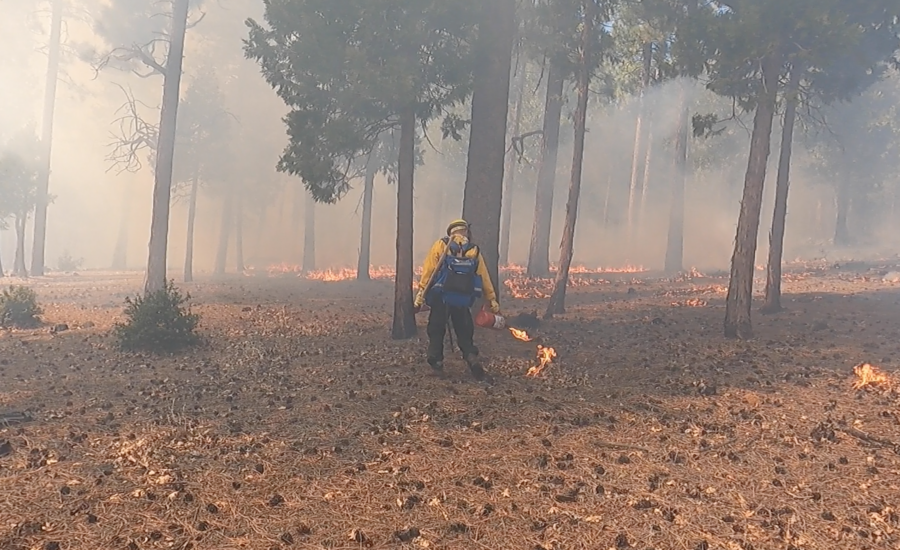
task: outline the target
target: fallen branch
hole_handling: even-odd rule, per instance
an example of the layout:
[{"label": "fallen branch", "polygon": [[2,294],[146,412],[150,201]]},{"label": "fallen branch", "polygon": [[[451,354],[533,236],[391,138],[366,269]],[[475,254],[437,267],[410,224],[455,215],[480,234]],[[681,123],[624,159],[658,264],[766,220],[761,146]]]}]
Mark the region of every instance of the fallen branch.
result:
[{"label": "fallen branch", "polygon": [[614,450],[629,451],[636,451],[646,453],[650,453],[650,450],[642,447],[621,444],[609,442],[608,441],[596,440],[592,444],[597,447],[606,448]]},{"label": "fallen branch", "polygon": [[837,429],[843,432],[862,441],[878,445],[893,450],[896,454],[900,455],[900,446],[890,440],[873,436],[852,427],[840,427]]},{"label": "fallen branch", "polygon": [[529,132],[525,133],[518,136],[513,136],[511,139],[511,148],[516,151],[519,160],[521,161],[524,156],[524,141],[528,138],[534,136],[539,135],[543,136],[543,130],[536,130]]},{"label": "fallen branch", "polygon": [[0,413],[0,426],[9,426],[15,424],[19,424],[29,422],[33,419],[24,413],[18,412],[8,412],[6,413]]}]

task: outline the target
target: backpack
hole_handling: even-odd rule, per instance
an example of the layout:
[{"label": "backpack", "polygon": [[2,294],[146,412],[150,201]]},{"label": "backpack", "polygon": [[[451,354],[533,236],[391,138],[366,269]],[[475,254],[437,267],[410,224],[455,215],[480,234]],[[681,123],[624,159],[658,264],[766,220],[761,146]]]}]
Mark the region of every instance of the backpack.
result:
[{"label": "backpack", "polygon": [[[478,262],[477,246],[469,242],[463,245],[444,237],[443,242],[449,244],[449,249],[438,269],[434,284],[429,292],[430,297],[437,298],[449,307],[472,307],[477,299],[482,296],[483,288],[482,278],[477,274]],[[466,253],[473,249],[477,251],[474,258],[466,257]]]}]

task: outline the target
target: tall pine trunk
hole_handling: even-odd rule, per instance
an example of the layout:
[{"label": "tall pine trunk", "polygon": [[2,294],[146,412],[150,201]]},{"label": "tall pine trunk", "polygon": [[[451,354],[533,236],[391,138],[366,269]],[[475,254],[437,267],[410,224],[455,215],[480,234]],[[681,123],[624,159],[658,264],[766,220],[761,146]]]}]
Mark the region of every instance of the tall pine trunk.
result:
[{"label": "tall pine trunk", "polygon": [[401,115],[400,144],[398,163],[396,246],[394,305],[391,336],[395,340],[413,338],[417,332],[412,290],[414,273],[413,258],[413,225],[415,138],[416,125],[415,106],[410,104]]},{"label": "tall pine trunk", "polygon": [[636,231],[637,239],[636,244],[640,244],[641,240],[646,236],[647,227],[644,221],[646,212],[648,197],[648,193],[652,163],[654,133],[653,116],[653,110],[648,107],[645,122],[647,130],[643,168],[641,191],[640,199],[636,219]]},{"label": "tall pine trunk", "polygon": [[777,175],[775,201],[769,247],[767,271],[767,281],[765,289],[765,300],[762,309],[762,313],[776,313],[782,311],[781,298],[781,284],[783,252],[790,178],[790,167],[792,152],[793,133],[795,124],[799,84],[802,70],[798,67],[794,67],[791,73],[790,80],[786,91],[788,96],[785,109],[780,150],[780,155]]},{"label": "tall pine trunk", "polygon": [[111,266],[112,270],[123,270],[127,269],[127,255],[130,219],[130,194],[127,188],[123,188],[122,202],[120,212],[120,220]]},{"label": "tall pine trunk", "polygon": [[611,193],[612,185],[612,176],[613,172],[611,170],[607,170],[603,211],[603,228],[605,229],[609,227],[609,210]]},{"label": "tall pine trunk", "polygon": [[357,269],[357,280],[370,280],[372,212],[373,205],[374,182],[377,172],[377,164],[374,152],[369,155],[366,168],[363,197],[360,245]]},{"label": "tall pine trunk", "polygon": [[[509,152],[508,163],[505,170],[505,184],[503,192],[502,217],[501,222],[500,265],[509,265],[509,255],[513,194],[517,170],[518,154],[514,148]],[[513,128],[513,136],[518,137],[520,133],[526,73],[524,67],[519,77],[515,116]]]},{"label": "tall pine trunk", "polygon": [[562,72],[551,63],[549,70],[543,124],[541,162],[537,181],[534,219],[527,266],[527,276],[532,277],[549,277],[550,273],[549,257],[553,199],[558,156],[559,137],[562,107],[562,96],[564,81]]},{"label": "tall pine trunk", "polygon": [[5,276],[5,272],[3,267],[2,256],[2,246],[0,246],[0,278],[4,278]]},{"label": "tall pine trunk", "polygon": [[291,195],[291,211],[289,223],[291,228],[290,251],[291,261],[296,262],[298,258],[302,268],[302,243],[300,242],[302,213],[305,203],[306,191],[302,183],[298,182],[293,188]]},{"label": "tall pine trunk", "polygon": [[680,108],[675,147],[675,154],[674,173],[672,179],[672,194],[666,253],[664,265],[666,273],[673,274],[683,271],[685,202],[685,190],[687,178],[687,156],[690,120],[688,108],[686,84],[680,83]]},{"label": "tall pine trunk", "polygon": [[245,270],[245,266],[243,248],[243,212],[242,197],[235,193],[235,213],[234,217],[235,231],[235,267],[238,274],[243,274]]},{"label": "tall pine trunk", "polygon": [[48,64],[42,120],[41,153],[41,164],[38,176],[35,209],[34,234],[31,265],[33,276],[43,276],[45,272],[45,251],[47,228],[47,213],[49,201],[49,186],[52,145],[52,137],[57,83],[58,79],[63,5],[62,0],[53,0]]},{"label": "tall pine trunk", "polygon": [[574,250],[574,241],[582,174],[586,125],[586,119],[591,69],[589,65],[588,49],[590,45],[591,35],[589,22],[593,20],[592,11],[592,0],[583,0],[585,20],[582,26],[580,52],[580,65],[577,78],[577,105],[575,115],[575,136],[573,158],[563,234],[560,247],[559,267],[557,272],[554,288],[545,315],[545,319],[551,319],[553,315],[565,313],[565,297]]},{"label": "tall pine trunk", "polygon": [[852,199],[851,194],[850,183],[845,176],[839,180],[837,185],[836,200],[836,221],[833,241],[836,246],[849,246],[852,242],[848,224],[848,215],[851,208]]},{"label": "tall pine trunk", "polygon": [[167,273],[167,246],[173,164],[175,149],[177,117],[185,35],[188,15],[189,0],[173,0],[173,25],[166,65],[161,114],[160,119],[153,199],[151,230],[145,291],[148,294],[165,288]]},{"label": "tall pine trunk", "polygon": [[770,54],[762,60],[762,86],[755,114],[743,194],[732,260],[730,279],[726,302],[724,333],[729,338],[752,338],[751,310],[753,283],[760,216],[768,158],[770,153],[771,135],[776,105],[778,80],[781,66],[780,57],[774,54]]},{"label": "tall pine trunk", "polygon": [[226,191],[226,195],[223,199],[222,217],[221,219],[219,240],[215,262],[214,273],[218,275],[223,275],[226,271],[228,247],[230,238],[230,231],[233,224],[233,199],[231,191]]},{"label": "tall pine trunk", "polygon": [[316,241],[315,232],[316,226],[315,221],[316,205],[315,200],[310,192],[305,195],[304,222],[304,235],[302,261],[302,269],[304,273],[309,273],[316,270]]},{"label": "tall pine trunk", "polygon": [[463,216],[472,226],[490,276],[499,294],[501,287],[498,267],[504,168],[512,51],[516,28],[516,0],[495,0],[482,5],[486,13],[478,35],[479,62],[475,70],[471,117],[471,127],[463,208]]},{"label": "tall pine trunk", "polygon": [[629,238],[633,246],[639,222],[639,204],[644,183],[643,179],[644,165],[646,161],[646,147],[648,142],[649,122],[645,120],[648,114],[646,94],[650,83],[652,65],[653,43],[648,42],[643,45],[642,59],[643,63],[642,78],[642,84],[638,101],[638,110],[635,126],[635,140],[634,144],[627,216],[627,225]]},{"label": "tall pine trunk", "polygon": [[825,232],[823,229],[823,218],[824,220],[823,212],[824,206],[823,199],[820,194],[816,199],[815,220],[815,234],[817,238],[824,236]]},{"label": "tall pine trunk", "polygon": [[438,236],[442,235],[446,226],[447,221],[444,217],[446,198],[447,200],[447,191],[448,185],[442,182],[438,184],[438,188],[434,195],[435,200],[432,221],[431,234]]},{"label": "tall pine trunk", "polygon": [[199,177],[195,172],[192,182],[191,187],[187,225],[184,271],[183,277],[185,282],[193,282],[193,268],[194,232],[199,182]]},{"label": "tall pine trunk", "polygon": [[16,232],[16,246],[13,269],[13,277],[27,278],[28,274],[25,261],[26,243],[27,214],[24,213],[15,215],[14,221]]}]

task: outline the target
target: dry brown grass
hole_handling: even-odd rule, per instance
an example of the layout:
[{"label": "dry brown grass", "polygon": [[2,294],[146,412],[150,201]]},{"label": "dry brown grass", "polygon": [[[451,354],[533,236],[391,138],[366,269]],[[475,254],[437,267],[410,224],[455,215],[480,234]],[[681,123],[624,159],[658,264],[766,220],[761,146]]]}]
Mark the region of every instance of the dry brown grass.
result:
[{"label": "dry brown grass", "polygon": [[[769,549],[896,548],[900,541],[900,448],[900,402],[892,392],[853,388],[853,366],[867,360],[891,373],[897,367],[897,293],[875,282],[814,272],[788,281],[790,311],[780,316],[755,317],[758,338],[750,343],[721,340],[721,281],[695,275],[678,281],[633,283],[630,273],[608,283],[574,288],[569,313],[535,332],[535,342],[518,342],[505,332],[479,331],[478,339],[499,382],[491,388],[470,380],[457,360],[448,361],[450,380],[436,379],[422,363],[422,342],[392,343],[386,338],[391,286],[256,279],[206,281],[192,287],[207,344],[186,354],[161,357],[117,353],[107,332],[120,310],[112,305],[141,281],[95,277],[38,283],[49,323],[67,322],[73,330],[51,335],[46,329],[0,335],[0,410],[28,410],[35,420],[0,427],[0,442],[9,441],[13,453],[0,458],[0,549],[440,548],[445,549]],[[560,356],[541,379],[524,378],[538,344],[555,347]],[[509,312],[532,310],[538,301],[507,302]]]}]

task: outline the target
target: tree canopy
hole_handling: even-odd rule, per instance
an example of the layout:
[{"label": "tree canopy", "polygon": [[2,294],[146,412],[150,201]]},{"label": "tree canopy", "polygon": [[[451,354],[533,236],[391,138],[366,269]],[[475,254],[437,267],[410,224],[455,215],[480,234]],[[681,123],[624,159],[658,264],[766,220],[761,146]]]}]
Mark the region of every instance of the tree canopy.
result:
[{"label": "tree canopy", "polygon": [[226,178],[231,170],[229,159],[233,158],[228,149],[234,135],[233,130],[236,120],[226,109],[215,71],[211,69],[204,69],[192,78],[182,98],[178,112],[178,124],[176,134],[176,147],[178,152],[175,160],[173,180],[175,185],[187,183],[195,177],[204,182],[210,183]]},{"label": "tree canopy", "polygon": [[30,213],[35,205],[38,173],[40,166],[40,143],[36,135],[26,129],[11,138],[0,151],[0,229],[6,228],[7,219],[11,216],[20,216]]},{"label": "tree canopy", "polygon": [[346,0],[338,3],[330,0],[276,0],[266,3],[265,25],[248,19],[249,37],[244,43],[247,56],[258,61],[265,79],[292,110],[285,118],[289,140],[278,164],[278,170],[301,177],[318,202],[335,202],[350,189],[350,169],[355,158],[368,154],[383,133],[399,127],[401,112],[411,105],[420,124],[448,113],[449,108],[466,100],[471,88],[470,45],[475,24],[470,0]]}]

